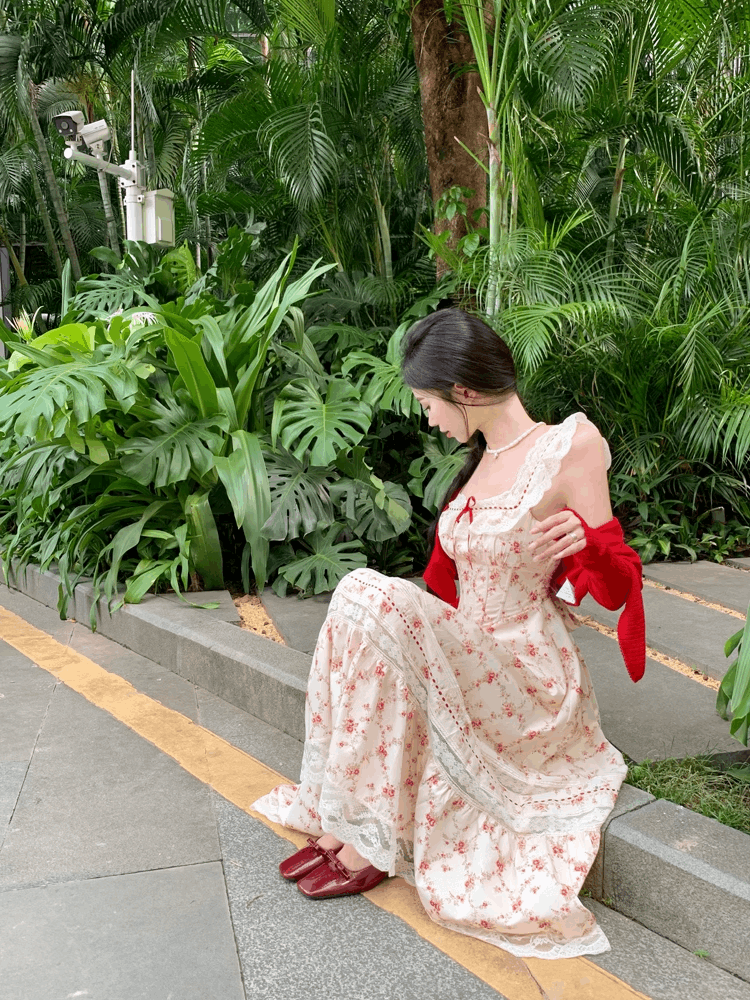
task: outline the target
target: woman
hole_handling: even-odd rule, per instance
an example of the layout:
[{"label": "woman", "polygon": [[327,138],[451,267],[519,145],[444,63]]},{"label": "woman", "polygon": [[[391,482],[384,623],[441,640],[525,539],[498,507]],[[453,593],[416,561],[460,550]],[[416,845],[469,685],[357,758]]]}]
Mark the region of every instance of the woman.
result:
[{"label": "woman", "polygon": [[[577,896],[598,849],[601,824],[611,810],[627,769],[620,754],[603,736],[589,675],[568,630],[575,624],[551,583],[556,567],[569,566],[591,545],[601,554],[610,551],[598,533],[614,526],[607,485],[608,447],[597,430],[580,412],[551,427],[531,420],[517,395],[514,365],[506,344],[482,321],[453,309],[440,311],[417,323],[404,338],[403,375],[435,427],[470,446],[466,463],[448,492],[426,580],[441,596],[367,569],[351,572],[337,587],[315,651],[308,689],[305,750],[300,785],[277,787],[254,807],[273,820],[319,837],[279,867],[308,897],[320,898],[366,891],[390,874],[400,874],[413,884],[434,921],[495,944],[520,956],[569,957],[606,951],[609,942]],[[622,576],[611,559],[607,575],[618,602],[635,585],[613,586]],[[460,600],[454,597],[453,575],[460,581]]]}]

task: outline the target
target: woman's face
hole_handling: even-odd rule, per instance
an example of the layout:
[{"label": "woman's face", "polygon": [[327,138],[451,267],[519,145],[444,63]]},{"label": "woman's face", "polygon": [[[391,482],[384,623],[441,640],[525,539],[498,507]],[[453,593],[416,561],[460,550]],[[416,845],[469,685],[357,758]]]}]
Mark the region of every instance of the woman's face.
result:
[{"label": "woman's face", "polygon": [[454,438],[460,442],[464,442],[468,439],[466,421],[463,409],[441,397],[433,395],[423,390],[414,390],[415,397],[427,414],[430,427],[438,427],[447,437]]}]

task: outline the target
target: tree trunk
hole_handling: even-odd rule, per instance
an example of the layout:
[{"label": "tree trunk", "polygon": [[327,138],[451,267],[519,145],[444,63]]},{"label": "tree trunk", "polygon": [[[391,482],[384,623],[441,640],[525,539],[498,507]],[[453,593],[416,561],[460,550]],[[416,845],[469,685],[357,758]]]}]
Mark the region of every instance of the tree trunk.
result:
[{"label": "tree trunk", "polygon": [[0,225],[0,240],[8,252],[9,258],[17,279],[20,286],[25,286],[29,284],[26,279],[22,268],[11,243],[7,233],[3,226]]},{"label": "tree trunk", "polygon": [[79,280],[82,276],[77,253],[70,228],[67,214],[49,155],[36,111],[33,90],[35,85],[31,84],[30,118],[33,132],[53,206],[57,217],[61,235],[66,251],[71,262],[71,269],[75,281]]},{"label": "tree trunk", "polygon": [[20,241],[19,246],[19,262],[21,270],[25,274],[27,243],[27,232],[26,213],[21,211],[20,218],[20,230],[19,237]]},{"label": "tree trunk", "polygon": [[[487,157],[487,116],[478,91],[480,82],[477,73],[456,73],[475,60],[470,40],[454,25],[450,26],[446,23],[443,0],[413,0],[411,20],[416,62],[419,78],[431,190],[434,206],[447,190],[454,186],[470,188],[476,193],[467,200],[468,217],[486,205],[486,173],[458,143],[457,138],[484,163]],[[466,221],[458,211],[451,220],[435,220],[434,230],[437,234],[450,230],[449,246],[453,248],[466,231]],[[438,278],[445,271],[445,265],[438,259]]]},{"label": "tree trunk", "polygon": [[115,254],[120,258],[119,236],[111,199],[108,178],[104,171],[97,171],[108,234],[110,246]]},{"label": "tree trunk", "polygon": [[44,228],[50,254],[55,265],[58,278],[62,276],[63,266],[51,221],[36,170],[36,166],[28,150],[26,154],[34,188],[37,204]]},{"label": "tree trunk", "polygon": [[615,233],[623,185],[628,138],[624,134],[620,140],[613,187],[610,203],[610,207],[608,227],[608,239],[606,255],[606,262],[609,267],[613,259],[615,244]]}]

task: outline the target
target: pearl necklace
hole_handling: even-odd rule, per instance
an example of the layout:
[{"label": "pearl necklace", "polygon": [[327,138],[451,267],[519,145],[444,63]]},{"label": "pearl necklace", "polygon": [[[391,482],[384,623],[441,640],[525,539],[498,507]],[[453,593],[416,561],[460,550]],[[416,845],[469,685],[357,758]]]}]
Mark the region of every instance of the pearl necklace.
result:
[{"label": "pearl necklace", "polygon": [[519,443],[536,429],[539,426],[543,423],[541,421],[534,424],[514,440],[508,444],[502,447],[496,449],[492,449],[488,447],[485,448],[486,453],[492,456],[495,456],[512,448]]}]

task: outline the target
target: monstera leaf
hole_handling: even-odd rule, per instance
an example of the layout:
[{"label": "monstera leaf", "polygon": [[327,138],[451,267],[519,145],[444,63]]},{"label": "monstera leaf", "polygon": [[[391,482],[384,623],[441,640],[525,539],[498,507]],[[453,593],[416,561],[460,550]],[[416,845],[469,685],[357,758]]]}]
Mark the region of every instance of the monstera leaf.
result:
[{"label": "monstera leaf", "polygon": [[141,421],[134,430],[148,431],[149,436],[135,437],[127,440],[122,447],[121,462],[124,471],[138,482],[159,488],[174,483],[184,482],[192,475],[201,480],[214,468],[215,455],[222,448],[223,436],[220,431],[226,427],[227,418],[221,414],[196,421],[194,412],[172,401],[165,404],[153,399],[150,404],[155,416],[147,421]]},{"label": "monstera leaf", "polygon": [[375,475],[365,461],[366,448],[359,446],[347,453],[342,451],[337,457],[336,467],[348,477],[336,481],[331,488],[331,499],[340,506],[349,526],[358,536],[374,542],[381,542],[395,537],[407,529],[411,522],[412,508],[408,495],[403,487],[391,482],[384,482]]},{"label": "monstera leaf", "polygon": [[385,360],[363,351],[352,352],[342,367],[342,374],[347,375],[354,369],[359,369],[361,380],[367,384],[364,395],[365,401],[384,410],[394,411],[406,417],[420,413],[421,408],[410,387],[405,384],[402,377],[400,360],[401,342],[406,325],[396,330],[389,342]]},{"label": "monstera leaf", "polygon": [[438,507],[444,497],[449,486],[465,461],[466,453],[455,441],[443,437],[437,438],[427,435],[422,435],[425,454],[411,463],[409,470],[411,477],[408,486],[412,493],[423,498],[425,506],[434,513],[438,512]]},{"label": "monstera leaf", "polygon": [[266,455],[266,464],[268,469],[271,503],[271,513],[262,529],[264,537],[277,541],[292,539],[314,531],[321,523],[329,523],[333,516],[328,494],[328,468],[308,467],[288,452],[280,450]]},{"label": "monstera leaf", "polygon": [[282,444],[300,460],[310,449],[310,464],[325,467],[334,461],[338,452],[347,447],[355,445],[363,438],[371,423],[372,413],[370,406],[360,398],[358,390],[343,379],[334,378],[330,381],[324,398],[311,384],[298,381],[290,383],[284,388],[275,401],[272,425],[272,444],[280,437]]},{"label": "monstera leaf", "polygon": [[293,562],[281,567],[279,573],[284,580],[304,593],[322,593],[332,590],[345,575],[356,569],[366,567],[367,560],[358,540],[343,542],[336,542],[345,527],[339,523],[334,523],[326,531],[316,531],[305,537],[305,544],[312,550],[312,554],[297,559]]}]

